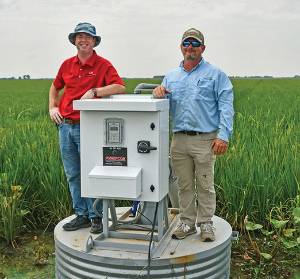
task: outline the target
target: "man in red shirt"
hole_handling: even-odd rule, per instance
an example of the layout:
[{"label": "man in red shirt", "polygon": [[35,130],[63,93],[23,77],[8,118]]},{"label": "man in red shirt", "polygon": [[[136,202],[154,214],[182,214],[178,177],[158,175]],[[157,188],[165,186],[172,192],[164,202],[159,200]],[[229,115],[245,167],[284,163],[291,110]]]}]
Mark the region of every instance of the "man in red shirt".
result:
[{"label": "man in red shirt", "polygon": [[[80,176],[80,112],[73,109],[73,101],[78,99],[99,98],[111,95],[125,92],[125,88],[124,83],[111,63],[107,60],[97,55],[94,49],[101,42],[101,37],[96,35],[96,28],[89,23],[79,23],[75,28],[74,32],[69,34],[69,40],[77,49],[77,55],[66,60],[62,64],[50,88],[49,95],[49,112],[51,120],[57,124],[59,129],[59,139],[61,154],[65,172],[68,182],[76,217],[69,222],[63,225],[64,230],[69,231],[73,231],[82,228],[91,227],[91,233],[98,233],[102,232],[102,218],[96,214],[93,208],[94,199],[81,197]],[[102,213],[102,203],[98,201],[96,211]],[[58,94],[62,89],[64,89],[63,94]]]}]

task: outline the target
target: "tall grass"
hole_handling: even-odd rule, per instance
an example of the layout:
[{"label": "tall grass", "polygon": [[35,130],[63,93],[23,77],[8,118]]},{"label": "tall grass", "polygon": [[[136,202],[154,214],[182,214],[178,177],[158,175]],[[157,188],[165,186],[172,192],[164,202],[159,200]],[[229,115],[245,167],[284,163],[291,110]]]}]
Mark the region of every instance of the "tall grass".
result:
[{"label": "tall grass", "polygon": [[7,183],[7,175],[4,173],[0,173],[0,217],[1,215],[0,224],[1,224],[0,228],[0,232],[4,239],[6,240],[7,244],[12,244],[15,248],[15,239],[18,234],[22,229],[23,225],[22,218],[29,212],[23,208],[27,207],[24,203],[24,199],[22,191],[23,191],[22,186],[19,185],[11,186]]},{"label": "tall grass", "polygon": [[[229,220],[234,227],[242,227],[245,216],[255,222],[266,223],[266,218],[273,208],[281,207],[286,209],[299,194],[300,175],[299,171],[300,161],[299,157],[300,141],[300,116],[298,106],[300,102],[300,79],[245,80],[233,80],[235,91],[235,119],[234,132],[227,155],[218,157],[216,165],[216,176],[215,181],[218,195],[217,214]],[[72,213],[71,202],[59,152],[57,133],[56,127],[50,122],[48,114],[48,91],[52,81],[46,80],[20,80],[11,81],[0,80],[0,173],[5,173],[7,178],[7,188],[16,185],[22,185],[22,197],[15,214],[22,209],[27,210],[27,214],[18,219],[19,229],[15,232],[16,236],[26,225],[25,229],[53,227],[58,221]],[[127,92],[131,92],[139,82],[160,83],[160,80],[146,79],[126,79]],[[8,226],[3,223],[5,212],[1,211],[0,216],[1,220],[0,237],[7,238],[3,226]],[[4,186],[0,183],[0,192],[4,198]]]},{"label": "tall grass", "polygon": [[30,213],[26,215],[25,221],[27,228],[45,228],[50,225],[51,227],[62,218],[71,213],[71,204],[67,185],[62,167],[59,151],[56,127],[48,120],[48,104],[47,97],[50,84],[50,81],[1,81],[0,94],[2,101],[0,107],[0,129],[1,137],[0,144],[1,148],[0,157],[0,172],[6,173],[8,185],[22,185],[24,189],[23,193],[27,208]]},{"label": "tall grass", "polygon": [[285,80],[281,79],[271,80],[234,80],[235,96],[235,127],[229,151],[226,156],[219,157],[216,167],[216,183],[218,187],[219,213],[227,218],[235,227],[241,227],[246,214],[252,220],[265,223],[269,212],[273,208],[291,202],[299,193],[300,173],[299,169],[300,163],[299,153],[300,149],[300,119],[298,105],[300,101],[300,80],[296,79]]}]

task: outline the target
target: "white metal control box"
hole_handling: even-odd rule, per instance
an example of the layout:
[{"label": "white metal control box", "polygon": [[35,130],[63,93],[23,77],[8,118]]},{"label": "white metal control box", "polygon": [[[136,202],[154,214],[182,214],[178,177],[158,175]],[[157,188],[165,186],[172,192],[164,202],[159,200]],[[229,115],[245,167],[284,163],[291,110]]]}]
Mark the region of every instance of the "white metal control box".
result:
[{"label": "white metal control box", "polygon": [[155,99],[150,95],[121,94],[108,97],[110,98],[77,100],[73,104],[75,110],[80,110],[81,188],[81,194],[85,197],[112,199],[122,199],[157,202],[163,199],[168,192],[169,162],[168,158],[169,150],[169,101],[165,99]]}]

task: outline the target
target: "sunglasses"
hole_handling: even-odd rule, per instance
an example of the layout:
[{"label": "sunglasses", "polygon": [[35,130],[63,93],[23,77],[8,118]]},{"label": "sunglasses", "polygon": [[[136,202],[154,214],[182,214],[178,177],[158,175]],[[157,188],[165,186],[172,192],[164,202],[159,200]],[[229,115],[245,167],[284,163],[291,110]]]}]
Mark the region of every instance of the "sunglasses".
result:
[{"label": "sunglasses", "polygon": [[192,46],[193,47],[200,47],[202,44],[200,42],[196,41],[183,41],[182,44],[183,48],[184,46],[185,48],[190,46],[191,44]]}]

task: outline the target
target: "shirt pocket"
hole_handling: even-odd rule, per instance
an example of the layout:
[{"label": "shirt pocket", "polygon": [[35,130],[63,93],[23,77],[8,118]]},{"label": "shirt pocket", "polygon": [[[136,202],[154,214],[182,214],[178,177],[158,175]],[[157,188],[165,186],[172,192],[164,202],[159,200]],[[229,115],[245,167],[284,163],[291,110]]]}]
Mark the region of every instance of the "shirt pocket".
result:
[{"label": "shirt pocket", "polygon": [[194,98],[197,100],[209,100],[207,101],[215,100],[214,86],[214,82],[213,79],[203,77],[200,77],[193,83],[192,88],[193,86]]}]

